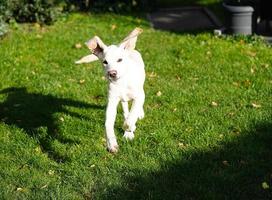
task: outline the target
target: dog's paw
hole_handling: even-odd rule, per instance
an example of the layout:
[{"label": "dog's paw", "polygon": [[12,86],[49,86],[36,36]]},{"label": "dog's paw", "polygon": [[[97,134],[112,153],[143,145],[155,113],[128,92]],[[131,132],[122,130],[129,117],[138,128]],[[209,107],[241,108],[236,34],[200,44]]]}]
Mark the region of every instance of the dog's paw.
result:
[{"label": "dog's paw", "polygon": [[113,139],[108,139],[107,144],[107,150],[111,153],[117,153],[118,151],[118,145],[116,139],[115,138]]},{"label": "dog's paw", "polygon": [[111,153],[113,153],[113,154],[118,152],[118,145],[115,146],[106,148],[108,149],[107,150]]},{"label": "dog's paw", "polygon": [[132,123],[132,121],[128,119],[127,121],[126,119],[123,125],[123,130],[125,130],[127,132],[131,132],[135,131],[136,127],[135,123]]},{"label": "dog's paw", "polygon": [[134,133],[129,131],[125,131],[124,135],[122,136],[127,140],[133,140],[134,138]]}]

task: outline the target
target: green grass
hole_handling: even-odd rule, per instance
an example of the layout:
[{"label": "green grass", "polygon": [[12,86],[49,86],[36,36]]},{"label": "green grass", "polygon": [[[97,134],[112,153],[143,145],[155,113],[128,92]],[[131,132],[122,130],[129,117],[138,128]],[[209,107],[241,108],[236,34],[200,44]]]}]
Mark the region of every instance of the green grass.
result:
[{"label": "green grass", "polygon": [[[50,27],[41,27],[33,25],[21,25],[0,41],[1,66],[0,71],[0,169],[0,199],[209,199],[272,199],[272,152],[271,148],[272,138],[271,102],[272,92],[272,65],[271,48],[258,39],[252,38],[216,37],[208,33],[202,33],[195,35],[164,32],[151,29],[145,20],[128,16],[74,14]],[[99,63],[76,66],[73,61],[88,53],[87,48],[74,48],[75,43],[83,43],[97,33],[107,44],[117,43],[136,26],[143,27],[144,33],[139,37],[137,48],[141,52],[146,64],[147,79],[145,85],[146,96],[145,109],[146,117],[138,123],[135,140],[127,143],[122,137],[122,115],[119,111],[115,128],[121,150],[115,156],[106,151],[104,136],[104,117],[106,102],[106,81],[102,79],[103,71]],[[261,186],[265,181],[271,188],[265,189]],[[111,30],[113,24],[116,28]]]}]

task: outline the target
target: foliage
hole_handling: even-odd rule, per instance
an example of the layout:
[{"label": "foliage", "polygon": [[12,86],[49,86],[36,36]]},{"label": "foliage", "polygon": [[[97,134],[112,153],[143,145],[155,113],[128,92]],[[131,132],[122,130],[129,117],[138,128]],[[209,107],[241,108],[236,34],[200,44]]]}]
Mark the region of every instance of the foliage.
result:
[{"label": "foliage", "polygon": [[37,22],[43,24],[50,24],[55,21],[59,15],[61,11],[56,5],[57,5],[55,1],[56,0],[48,0],[50,1],[44,0],[10,0],[12,1],[5,0],[1,0],[0,14],[5,21],[9,21],[10,19],[14,19],[19,22]]},{"label": "foliage", "polygon": [[2,18],[0,15],[0,38],[8,32],[8,26]]},{"label": "foliage", "polygon": [[153,7],[155,3],[153,1],[147,0],[96,0],[92,1],[86,0],[67,0],[67,3],[71,5],[75,5],[81,9],[87,11],[104,12],[125,13],[137,11],[141,11],[141,12],[153,9]]}]

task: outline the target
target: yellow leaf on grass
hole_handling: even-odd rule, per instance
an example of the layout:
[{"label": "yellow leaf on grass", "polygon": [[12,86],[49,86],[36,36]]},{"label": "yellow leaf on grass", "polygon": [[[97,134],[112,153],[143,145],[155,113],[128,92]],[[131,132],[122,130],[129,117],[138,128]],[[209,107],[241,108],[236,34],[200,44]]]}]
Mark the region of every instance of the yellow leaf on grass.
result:
[{"label": "yellow leaf on grass", "polygon": [[157,74],[154,72],[149,72],[151,73],[147,73],[147,75],[149,78],[153,78],[157,77]]},{"label": "yellow leaf on grass", "polygon": [[212,103],[211,101],[211,105],[215,107],[218,106],[218,103],[213,101]]},{"label": "yellow leaf on grass", "polygon": [[117,27],[114,23],[111,27],[111,30],[115,30]]},{"label": "yellow leaf on grass", "polygon": [[262,106],[259,104],[253,103],[251,104],[253,108],[260,108]]},{"label": "yellow leaf on grass", "polygon": [[80,43],[76,43],[78,44],[75,44],[75,48],[78,49],[82,48],[82,45]]},{"label": "yellow leaf on grass", "polygon": [[81,84],[85,83],[85,80],[83,79],[81,80],[79,80],[80,85]]},{"label": "yellow leaf on grass", "polygon": [[158,91],[156,94],[157,96],[161,96],[162,95],[161,91]]},{"label": "yellow leaf on grass", "polygon": [[15,190],[18,191],[23,191],[23,188],[19,187]]},{"label": "yellow leaf on grass", "polygon": [[41,189],[44,189],[48,187],[47,183],[46,185],[42,186]]}]

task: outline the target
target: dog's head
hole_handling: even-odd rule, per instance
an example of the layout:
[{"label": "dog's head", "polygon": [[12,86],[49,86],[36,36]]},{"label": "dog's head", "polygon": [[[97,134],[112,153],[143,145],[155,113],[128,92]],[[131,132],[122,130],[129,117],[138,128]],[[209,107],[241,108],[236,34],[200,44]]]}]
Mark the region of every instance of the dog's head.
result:
[{"label": "dog's head", "polygon": [[129,51],[134,49],[136,45],[137,37],[142,31],[142,29],[136,28],[118,45],[108,45],[110,46],[105,45],[103,41],[97,36],[94,37],[87,42],[86,43],[87,47],[89,48],[92,53],[92,54],[82,58],[82,59],[76,62],[76,63],[80,64],[81,63],[91,62],[99,59],[102,63],[103,64],[106,76],[110,81],[115,81],[122,77],[124,73],[125,73],[127,69],[127,65],[129,64]]}]

